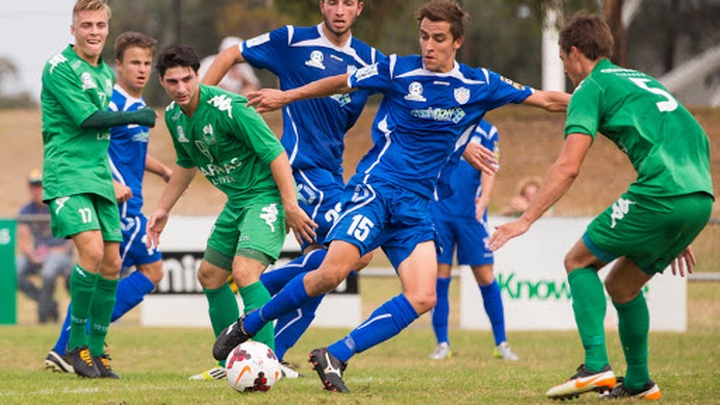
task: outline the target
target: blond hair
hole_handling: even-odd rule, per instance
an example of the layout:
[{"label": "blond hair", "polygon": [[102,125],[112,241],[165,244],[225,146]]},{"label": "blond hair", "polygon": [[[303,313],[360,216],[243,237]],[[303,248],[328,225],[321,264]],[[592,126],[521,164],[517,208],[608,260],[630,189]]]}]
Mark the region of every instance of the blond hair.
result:
[{"label": "blond hair", "polygon": [[110,8],[107,3],[103,0],[77,0],[73,8],[73,22],[78,17],[80,12],[85,11],[94,11],[105,10],[107,14],[108,20],[112,17],[112,12]]}]

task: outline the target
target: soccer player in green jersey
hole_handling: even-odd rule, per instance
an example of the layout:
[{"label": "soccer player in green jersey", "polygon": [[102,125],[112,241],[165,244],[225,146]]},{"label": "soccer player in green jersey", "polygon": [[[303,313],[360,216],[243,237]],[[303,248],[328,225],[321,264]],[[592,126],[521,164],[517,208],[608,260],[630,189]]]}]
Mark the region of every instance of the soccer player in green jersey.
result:
[{"label": "soccer player in green jersey", "polygon": [[[200,84],[198,75],[199,59],[191,48],[182,44],[173,44],[163,50],[156,65],[161,84],[172,101],[166,109],[165,120],[176,150],[178,167],[173,173],[148,224],[148,239],[157,246],[171,209],[198,171],[227,196],[228,200],[213,227],[198,273],[198,278],[208,299],[210,319],[216,336],[226,327],[234,323],[240,315],[235,298],[227,281],[228,275],[232,274],[244,304],[245,313],[258,308],[270,299],[270,295],[259,279],[263,271],[278,258],[285,240],[286,225],[292,229],[299,240],[311,241],[315,236],[315,224],[299,206],[293,177],[287,156],[280,142],[255,110],[247,107],[245,98],[219,88]],[[274,344],[272,325],[268,325],[255,338],[273,348]]]},{"label": "soccer player in green jersey", "polygon": [[[107,112],[112,92],[114,76],[109,66],[100,57],[106,40],[111,10],[103,0],[78,0],[73,7],[71,33],[75,38],[75,43],[49,59],[43,71],[41,99],[44,152],[43,176],[44,188],[43,200],[49,205],[52,229],[55,236],[72,238],[78,250],[78,261],[70,276],[71,312],[71,328],[68,344],[67,357],[78,376],[118,378],[106,362],[99,361],[104,354],[104,342],[110,322],[121,265],[119,246],[122,237],[112,178],[107,155],[110,138],[109,128],[118,125],[133,124],[155,126],[155,111],[148,108],[133,112]],[[87,337],[85,329],[89,318],[91,331]]]},{"label": "soccer player in green jersey", "polygon": [[[709,141],[703,130],[691,114],[656,80],[641,72],[616,66],[609,61],[613,47],[611,31],[601,17],[580,12],[564,27],[560,35],[560,53],[566,73],[576,87],[568,108],[564,145],[558,158],[548,171],[537,196],[519,219],[499,227],[490,240],[491,248],[497,249],[510,239],[522,234],[569,189],[597,132],[612,140],[629,158],[637,174],[637,179],[619,199],[593,220],[582,237],[566,256],[564,262],[573,299],[573,308],[578,329],[585,352],[585,361],[569,380],[550,389],[546,395],[555,399],[572,398],[584,392],[607,390],[612,398],[628,397],[660,399],[660,388],[650,379],[648,367],[649,311],[641,289],[655,275],[671,265],[673,274],[691,272],[696,260],[689,245],[708,222],[714,197],[709,166]],[[606,310],[606,301],[598,270],[617,258],[604,283],[618,314],[618,329],[627,365],[627,374],[623,380],[617,379],[609,364],[603,326]]]}]

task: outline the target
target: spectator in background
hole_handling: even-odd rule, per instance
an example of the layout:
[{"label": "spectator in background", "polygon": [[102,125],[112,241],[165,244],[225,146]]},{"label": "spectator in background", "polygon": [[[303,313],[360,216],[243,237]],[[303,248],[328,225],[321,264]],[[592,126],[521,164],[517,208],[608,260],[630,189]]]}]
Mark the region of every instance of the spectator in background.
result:
[{"label": "spectator in background", "polygon": [[[19,290],[25,293],[29,298],[38,303],[38,319],[40,323],[55,322],[59,319],[58,305],[54,297],[56,281],[59,276],[67,276],[72,266],[73,252],[71,240],[53,237],[49,221],[49,214],[48,207],[42,201],[43,188],[41,170],[35,169],[30,172],[28,179],[28,188],[31,200],[21,208],[19,213],[17,231],[17,239],[18,253],[16,258],[18,285]],[[37,274],[41,277],[41,284],[39,288],[28,277]]]},{"label": "spectator in background", "polygon": [[[217,85],[226,90],[245,96],[248,93],[260,89],[260,82],[255,74],[251,65],[247,63],[239,63],[232,66]],[[241,38],[229,36],[222,41],[219,50],[220,52],[237,45],[244,40]],[[203,78],[217,55],[212,55],[205,57],[202,61],[198,73],[199,77]]]},{"label": "spectator in background", "polygon": [[[534,176],[526,177],[520,180],[518,184],[518,194],[511,199],[509,205],[501,211],[501,215],[517,217],[521,216],[535,197],[541,185],[542,181],[540,177]],[[552,208],[545,212],[543,216],[552,216]]]}]

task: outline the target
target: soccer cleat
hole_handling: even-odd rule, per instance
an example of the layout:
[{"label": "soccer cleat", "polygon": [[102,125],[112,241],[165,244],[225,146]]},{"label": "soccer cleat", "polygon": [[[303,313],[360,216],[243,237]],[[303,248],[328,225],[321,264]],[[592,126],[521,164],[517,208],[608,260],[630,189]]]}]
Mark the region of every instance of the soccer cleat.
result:
[{"label": "soccer cleat", "polygon": [[54,372],[69,373],[75,372],[72,366],[63,355],[61,355],[53,350],[51,350],[46,357],[45,361],[44,359],[45,368]]},{"label": "soccer cleat", "polygon": [[503,342],[496,346],[494,353],[494,357],[499,358],[510,361],[518,361],[519,357],[513,352],[510,346],[507,342]]},{"label": "soccer cleat", "polygon": [[452,356],[452,352],[448,343],[446,342],[442,342],[437,345],[433,351],[428,357],[433,360],[444,360],[449,358]]},{"label": "soccer cleat", "polygon": [[100,377],[100,372],[95,364],[87,346],[82,346],[66,352],[66,358],[73,368],[74,372],[80,377],[95,378]]},{"label": "soccer cleat", "polygon": [[618,382],[605,398],[615,399],[620,398],[633,398],[653,400],[659,400],[662,396],[658,386],[651,380],[647,382],[644,386],[637,390],[630,390],[622,383],[622,377],[617,377]]},{"label": "soccer cleat", "polygon": [[286,361],[280,361],[280,367],[282,378],[291,379],[295,379],[301,377],[305,377],[294,369],[298,368]]},{"label": "soccer cleat", "polygon": [[110,356],[106,353],[101,354],[103,355],[97,356],[93,356],[92,358],[98,370],[100,378],[120,379],[120,376],[113,372],[110,363]]},{"label": "soccer cleat", "polygon": [[225,368],[217,366],[210,369],[199,374],[196,374],[190,377],[189,380],[203,381],[206,380],[220,380],[225,378],[227,374]]},{"label": "soccer cleat", "polygon": [[603,393],[611,390],[615,387],[616,381],[615,375],[609,365],[605,365],[599,372],[593,372],[588,370],[583,363],[577,368],[577,373],[565,382],[550,389],[546,394],[549,398],[563,400],[577,398],[580,394],[592,391]]},{"label": "soccer cleat", "polygon": [[225,360],[233,349],[240,344],[250,339],[253,336],[244,330],[244,320],[247,315],[242,315],[237,321],[224,329],[217,338],[214,344],[212,352],[213,352],[213,356],[217,361]]},{"label": "soccer cleat", "polygon": [[348,364],[340,360],[335,357],[328,351],[327,347],[311,350],[309,361],[320,378],[326,390],[333,392],[346,393],[350,393],[343,380],[342,376]]}]

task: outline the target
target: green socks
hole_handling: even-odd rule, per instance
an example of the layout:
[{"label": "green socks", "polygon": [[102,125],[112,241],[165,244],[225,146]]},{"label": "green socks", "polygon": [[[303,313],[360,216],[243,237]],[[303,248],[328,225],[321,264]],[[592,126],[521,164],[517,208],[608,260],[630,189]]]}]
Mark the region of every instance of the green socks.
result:
[{"label": "green socks", "polygon": [[569,274],[568,279],[573,300],[572,305],[579,334],[585,350],[585,365],[591,371],[599,371],[609,362],[605,342],[604,320],[606,313],[606,300],[603,285],[594,268],[579,268],[574,270]]},{"label": "green socks", "polygon": [[627,370],[625,379],[623,384],[631,390],[635,390],[639,389],[650,380],[648,366],[648,344],[649,322],[649,311],[642,291],[640,291],[637,297],[628,303],[622,304],[613,303],[618,313],[618,322],[619,333],[623,349],[627,364]]},{"label": "green socks", "polygon": [[213,290],[203,289],[209,304],[209,315],[216,339],[224,329],[239,318],[239,312],[237,303],[235,296],[230,287],[229,283],[225,283],[222,287]]},{"label": "green socks", "polygon": [[[271,297],[269,293],[262,283],[259,281],[257,282],[245,287],[239,288],[238,292],[242,298],[244,305],[244,312],[246,313],[259,308],[270,300]],[[274,344],[274,329],[273,322],[268,322],[255,335],[253,340],[258,341],[265,344],[273,350],[275,349]]]},{"label": "green socks", "polygon": [[68,349],[72,350],[87,344],[86,325],[89,316],[97,281],[99,276],[84,269],[77,263],[72,270],[69,283],[71,300],[71,316],[70,331],[68,341]]},{"label": "green socks", "polygon": [[116,300],[116,293],[119,280],[113,280],[107,279],[98,275],[95,292],[90,310],[90,327],[88,339],[88,346],[92,356],[101,356],[104,352],[104,346],[105,340],[111,321],[112,314]]}]

